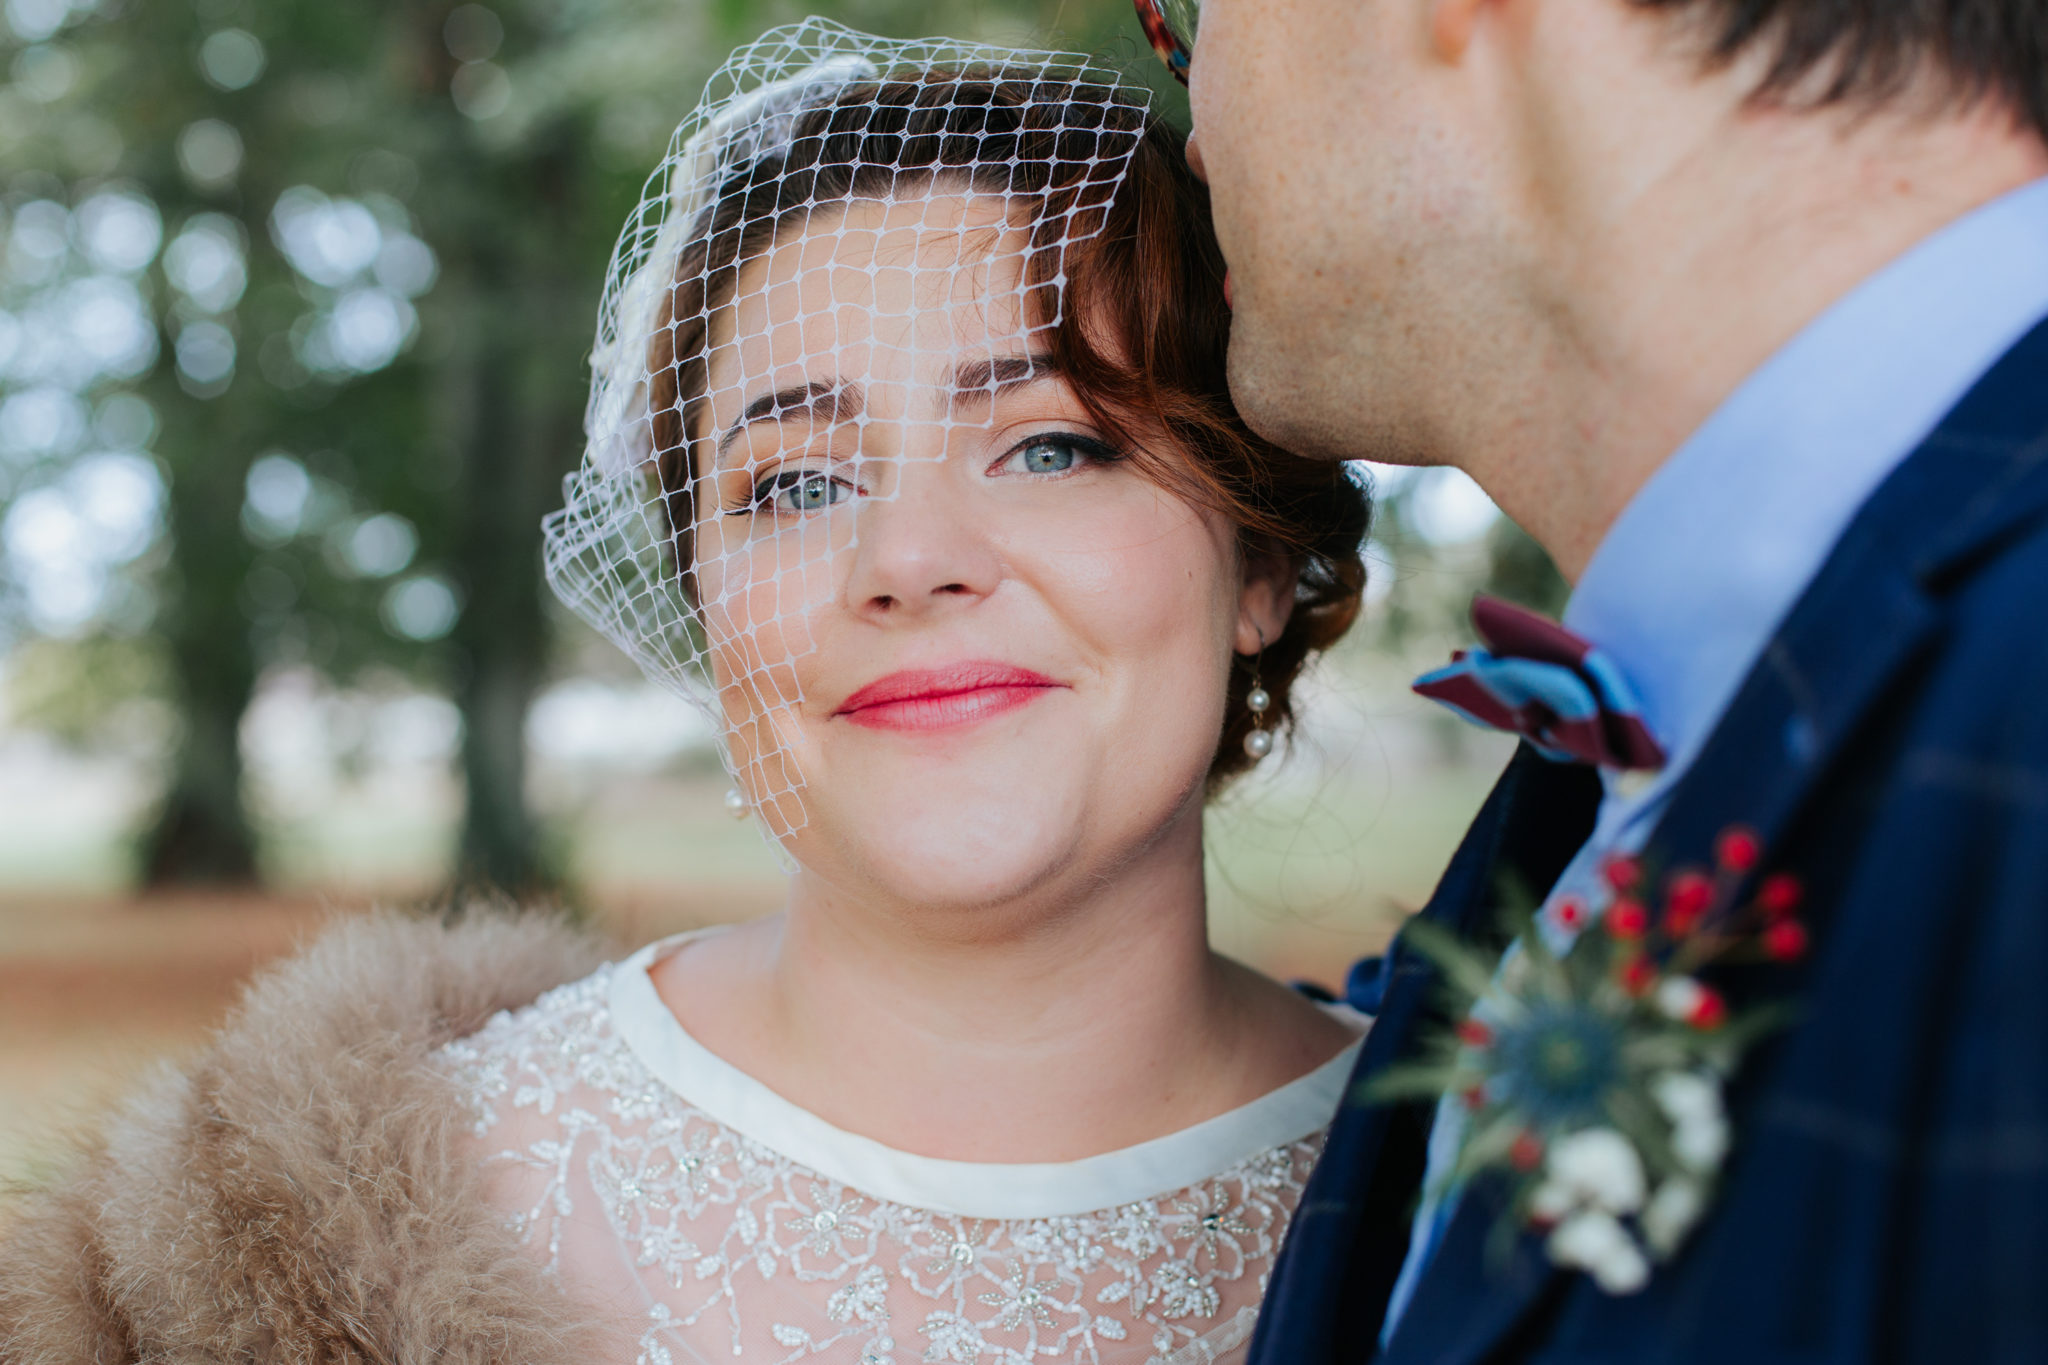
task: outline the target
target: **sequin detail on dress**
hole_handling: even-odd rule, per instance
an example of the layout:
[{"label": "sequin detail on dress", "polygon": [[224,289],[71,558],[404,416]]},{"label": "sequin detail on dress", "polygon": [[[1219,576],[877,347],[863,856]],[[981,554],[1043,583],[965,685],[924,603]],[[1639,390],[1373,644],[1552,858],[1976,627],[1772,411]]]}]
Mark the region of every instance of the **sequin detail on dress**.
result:
[{"label": "sequin detail on dress", "polygon": [[615,965],[493,1021],[444,1052],[476,1117],[475,1134],[515,1228],[566,1286],[626,1324],[619,1365],[707,1365],[711,1361],[844,1362],[848,1365],[976,1364],[1201,1365],[1241,1358],[1274,1257],[1319,1148],[1320,1134],[1234,1162],[1196,1186],[1076,1217],[968,1219],[877,1199],[822,1176],[698,1110],[649,1070],[615,1029],[609,1002]]}]

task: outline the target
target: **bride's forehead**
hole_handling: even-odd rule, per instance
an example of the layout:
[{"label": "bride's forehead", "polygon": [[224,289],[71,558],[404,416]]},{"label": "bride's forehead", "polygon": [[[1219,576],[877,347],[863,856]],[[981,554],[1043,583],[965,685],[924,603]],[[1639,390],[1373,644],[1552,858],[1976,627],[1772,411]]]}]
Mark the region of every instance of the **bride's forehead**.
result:
[{"label": "bride's forehead", "polygon": [[1026,233],[1015,220],[1014,206],[1003,196],[939,187],[880,200],[863,199],[811,209],[799,231],[787,232],[745,272],[767,287],[816,272],[835,275],[890,270],[920,274],[947,273],[978,269],[995,260],[1022,256]]},{"label": "bride's forehead", "polygon": [[711,358],[714,370],[756,370],[764,360],[783,365],[801,356],[836,352],[857,344],[871,350],[948,351],[1025,331],[1022,289],[1029,236],[998,197],[939,191],[883,202],[861,202],[813,212],[801,231],[789,234],[742,270],[724,333]]}]

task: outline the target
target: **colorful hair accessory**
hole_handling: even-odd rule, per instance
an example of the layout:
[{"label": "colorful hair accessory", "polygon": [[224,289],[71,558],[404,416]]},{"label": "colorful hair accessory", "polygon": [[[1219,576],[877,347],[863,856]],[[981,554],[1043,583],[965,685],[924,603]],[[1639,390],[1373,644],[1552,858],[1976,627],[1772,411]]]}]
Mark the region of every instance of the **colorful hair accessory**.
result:
[{"label": "colorful hair accessory", "polygon": [[1177,32],[1168,13],[1168,0],[1134,0],[1136,12],[1150,44],[1175,77],[1185,86],[1188,82],[1191,59],[1192,27],[1185,37]]}]

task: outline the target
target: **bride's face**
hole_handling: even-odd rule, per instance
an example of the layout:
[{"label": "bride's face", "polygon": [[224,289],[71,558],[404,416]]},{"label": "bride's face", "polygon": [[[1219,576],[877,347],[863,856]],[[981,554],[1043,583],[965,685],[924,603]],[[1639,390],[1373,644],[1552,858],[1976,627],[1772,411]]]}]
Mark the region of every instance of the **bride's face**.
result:
[{"label": "bride's face", "polygon": [[1165,492],[1124,463],[1050,362],[1021,295],[1024,238],[988,200],[945,192],[821,215],[744,271],[738,299],[714,325],[705,419],[698,428],[694,571],[712,668],[743,793],[810,874],[863,894],[938,906],[990,905],[1105,873],[1179,821],[1195,820],[1222,721],[1230,653],[1255,647],[1272,595],[1246,586],[1231,525]]}]

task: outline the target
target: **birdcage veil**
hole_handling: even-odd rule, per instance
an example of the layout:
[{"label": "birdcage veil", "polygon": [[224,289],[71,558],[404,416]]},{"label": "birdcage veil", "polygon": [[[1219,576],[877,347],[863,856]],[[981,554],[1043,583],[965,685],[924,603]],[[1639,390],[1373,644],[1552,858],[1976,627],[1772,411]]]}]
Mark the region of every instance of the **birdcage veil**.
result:
[{"label": "birdcage veil", "polygon": [[[874,413],[810,391],[804,439],[833,447],[832,459],[783,463],[736,496],[704,475],[706,393],[709,349],[720,349],[725,416],[745,393],[779,420],[791,403],[781,379],[813,370],[851,373],[877,351],[974,362],[992,387],[988,356],[1030,356],[1029,336],[1057,325],[1065,303],[1062,252],[1097,232],[1146,125],[1147,93],[1076,54],[1002,48],[945,39],[888,40],[815,18],[772,31],[732,53],[680,128],[622,232],[607,276],[593,349],[584,459],[544,527],[544,567],[556,593],[660,684],[707,710],[735,785],[734,805],[779,838],[805,827],[803,762],[789,728],[803,703],[802,660],[817,644],[807,613],[831,595],[832,573],[857,543],[859,504],[890,497],[889,464],[944,457],[952,432],[885,439]],[[895,238],[920,243],[908,259]]]}]

